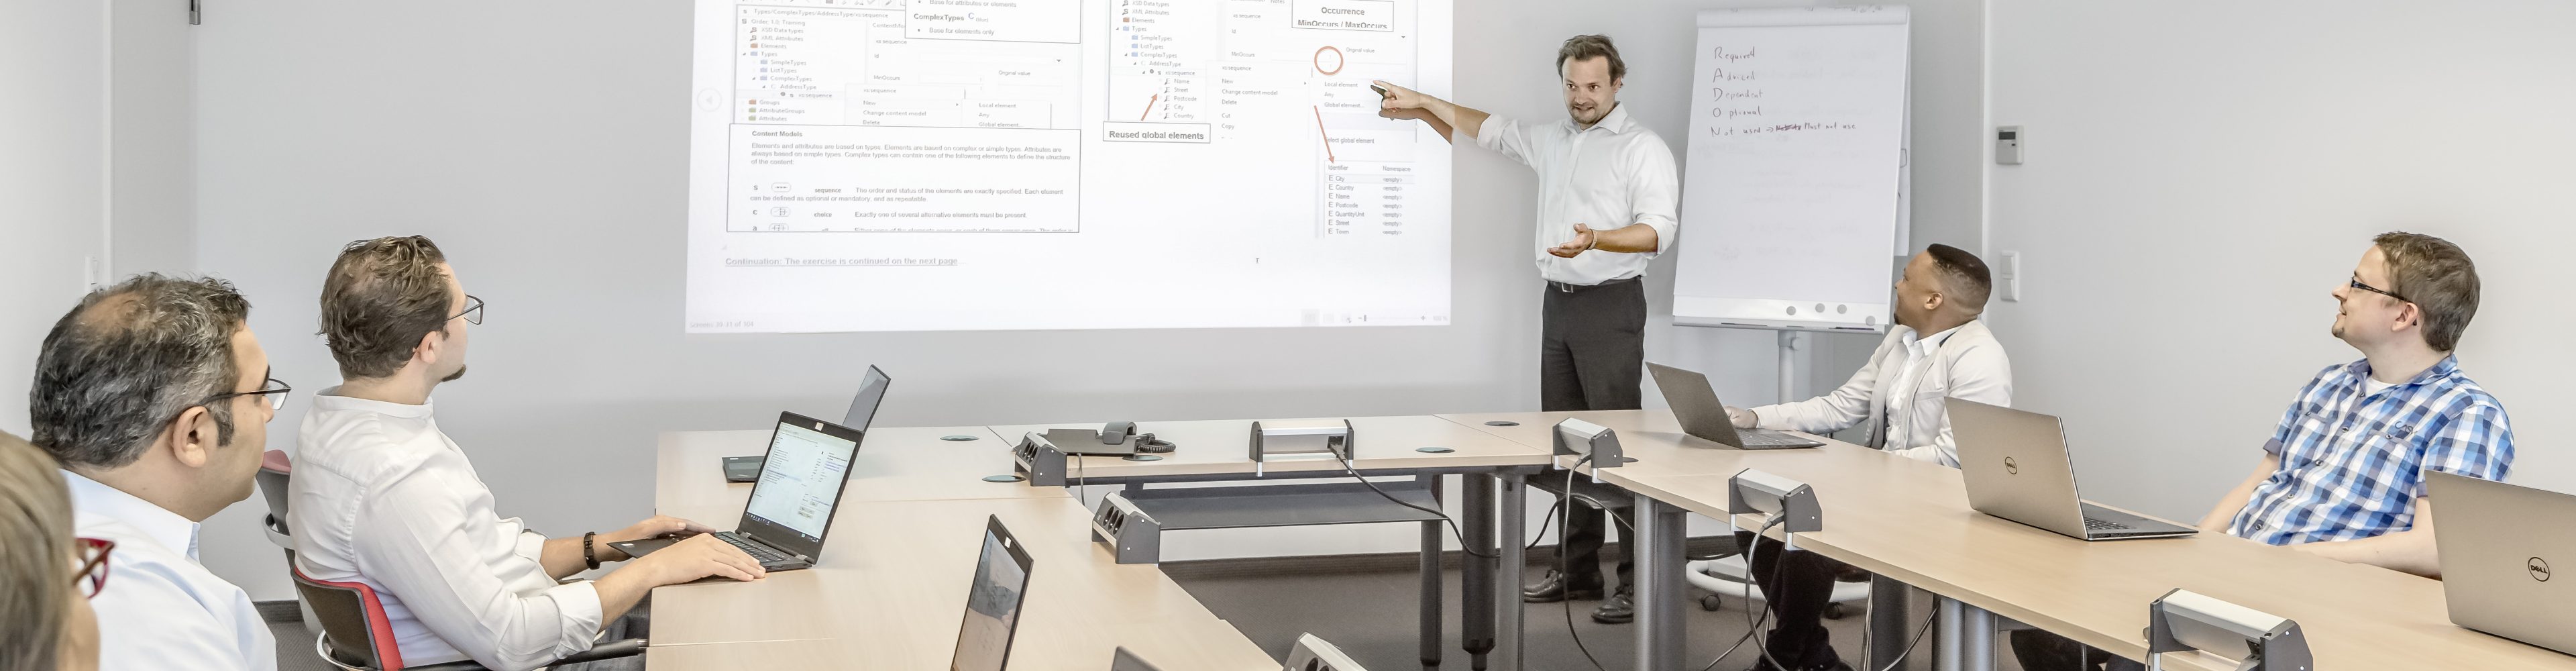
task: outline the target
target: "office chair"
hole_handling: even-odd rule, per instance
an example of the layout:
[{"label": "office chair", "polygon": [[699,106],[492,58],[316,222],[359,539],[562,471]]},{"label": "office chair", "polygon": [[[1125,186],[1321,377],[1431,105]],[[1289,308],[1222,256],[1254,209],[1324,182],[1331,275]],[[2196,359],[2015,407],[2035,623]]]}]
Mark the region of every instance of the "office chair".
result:
[{"label": "office chair", "polygon": [[[482,671],[486,668],[471,660],[428,665],[407,665],[401,656],[380,599],[372,588],[362,583],[324,581],[308,577],[296,567],[293,537],[285,523],[292,463],[282,451],[266,451],[257,479],[270,511],[263,525],[272,543],[283,549],[300,597],[305,624],[316,634],[315,653],[338,670],[353,671]],[[591,649],[556,661],[555,665],[631,656],[643,653],[647,639],[635,638],[600,643]]]}]

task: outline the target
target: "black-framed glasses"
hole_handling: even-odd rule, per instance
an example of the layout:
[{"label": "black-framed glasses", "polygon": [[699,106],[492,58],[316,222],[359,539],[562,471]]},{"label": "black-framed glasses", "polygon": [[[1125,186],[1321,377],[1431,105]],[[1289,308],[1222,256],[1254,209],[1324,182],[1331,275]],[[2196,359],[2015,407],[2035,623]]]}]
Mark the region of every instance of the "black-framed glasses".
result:
[{"label": "black-framed glasses", "polygon": [[2402,302],[2412,302],[2412,301],[2391,291],[2377,288],[2362,282],[2355,276],[2347,282],[2350,288],[2384,295]]},{"label": "black-framed glasses", "polygon": [[109,572],[108,558],[116,544],[111,540],[92,538],[78,538],[78,555],[80,562],[73,576],[74,583],[84,598],[93,599],[102,591]]},{"label": "black-framed glasses", "polygon": [[282,410],[286,400],[292,391],[291,386],[274,378],[267,378],[260,389],[252,391],[220,394],[208,398],[203,404],[210,404],[237,396],[266,396],[265,400],[272,410]]},{"label": "black-framed glasses", "polygon": [[468,304],[464,311],[448,319],[452,320],[459,318],[465,319],[469,324],[480,325],[483,320],[483,314],[484,302],[480,299],[469,294],[466,296]]}]

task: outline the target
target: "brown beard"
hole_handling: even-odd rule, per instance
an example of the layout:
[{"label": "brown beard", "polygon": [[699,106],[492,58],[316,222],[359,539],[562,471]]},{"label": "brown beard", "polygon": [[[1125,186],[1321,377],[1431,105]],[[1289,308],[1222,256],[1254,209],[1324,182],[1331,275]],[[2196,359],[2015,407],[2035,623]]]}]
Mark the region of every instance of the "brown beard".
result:
[{"label": "brown beard", "polygon": [[459,379],[464,376],[467,368],[461,365],[458,370],[443,378],[440,382],[451,382]]}]

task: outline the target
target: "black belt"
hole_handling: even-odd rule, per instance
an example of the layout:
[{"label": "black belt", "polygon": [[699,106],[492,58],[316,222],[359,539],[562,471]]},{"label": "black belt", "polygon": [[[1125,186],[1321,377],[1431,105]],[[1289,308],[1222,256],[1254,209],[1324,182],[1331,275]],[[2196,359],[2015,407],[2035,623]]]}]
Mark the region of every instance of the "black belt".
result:
[{"label": "black belt", "polygon": [[1565,283],[1551,280],[1547,281],[1550,289],[1569,293],[1598,288],[1618,286],[1642,281],[1642,275],[1604,281],[1597,284],[1586,285]]}]

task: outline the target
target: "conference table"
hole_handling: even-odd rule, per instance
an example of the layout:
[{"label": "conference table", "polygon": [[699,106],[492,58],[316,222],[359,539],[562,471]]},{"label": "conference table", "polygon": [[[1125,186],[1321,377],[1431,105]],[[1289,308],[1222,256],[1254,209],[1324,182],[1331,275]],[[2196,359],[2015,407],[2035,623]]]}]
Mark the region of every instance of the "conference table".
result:
[{"label": "conference table", "polygon": [[[2144,659],[2148,604],[2171,589],[2183,588],[2299,622],[2321,669],[2515,668],[2576,670],[2576,658],[2450,624],[2440,582],[2211,533],[2174,539],[2086,542],[1973,512],[1958,471],[1830,439],[1819,449],[1742,451],[1686,436],[1666,410],[1473,414],[1355,419],[1353,466],[1363,474],[1458,473],[1493,484],[1488,495],[1461,500],[1469,543],[1494,549],[1503,566],[1521,566],[1523,476],[1574,462],[1551,454],[1553,424],[1574,417],[1615,430],[1629,460],[1615,466],[1584,464],[1575,472],[1635,494],[1639,670],[1680,671],[1683,521],[1689,512],[1725,519],[1728,481],[1749,467],[1804,482],[1819,494],[1824,530],[1795,535],[1795,546],[1875,573],[1873,612],[1905,584],[1936,596],[1934,666],[1942,670],[1992,669],[1996,632],[2011,623],[2046,630],[2130,659]],[[1024,542],[1036,560],[1011,669],[1102,669],[1121,646],[1166,669],[1277,669],[1278,663],[1150,564],[1123,565],[1090,537],[1089,510],[1065,488],[985,481],[1012,470],[1008,447],[1020,433],[1070,425],[873,429],[855,461],[825,555],[814,570],[780,572],[756,583],[658,587],[648,665],[660,671],[786,665],[797,668],[936,669],[951,652],[984,519],[996,515]],[[1102,485],[1330,475],[1346,467],[1336,460],[1272,461],[1254,467],[1241,447],[1249,420],[1141,423],[1182,446],[1158,462],[1089,457],[1083,474]],[[750,486],[722,482],[719,458],[763,453],[769,430],[662,433],[657,457],[656,510],[723,526],[740,515]],[[1521,668],[1516,580],[1498,576],[1463,600],[1497,604],[1492,669]],[[2236,664],[2204,652],[2166,654],[2167,668],[2227,671]],[[1911,633],[1873,614],[1874,643],[1905,639]]]},{"label": "conference table", "polygon": [[[1064,489],[984,482],[981,476],[1009,472],[1009,456],[999,438],[983,427],[873,428],[853,462],[841,505],[833,516],[825,551],[812,569],[776,572],[757,582],[680,585],[654,589],[654,621],[645,663],[656,671],[758,668],[904,670],[944,668],[952,654],[987,516],[998,517],[1031,555],[1033,566],[1008,664],[1015,670],[1096,671],[1107,668],[1120,646],[1163,668],[1277,671],[1278,662],[1151,565],[1121,565],[1089,537],[1089,512]],[[657,451],[656,511],[725,526],[739,518],[752,486],[722,480],[720,457],[763,454],[770,430],[663,433]]]},{"label": "conference table", "polygon": [[[1531,445],[1548,445],[1551,425],[1573,417],[1614,429],[1631,463],[1580,470],[1637,494],[1638,547],[1654,550],[1637,556],[1640,670],[1681,669],[1678,627],[1683,586],[1679,548],[1681,510],[1726,520],[1729,480],[1747,467],[1804,482],[1814,489],[1823,510],[1823,531],[1796,534],[1795,546],[1937,595],[1935,669],[1993,669],[1993,641],[2006,620],[2045,630],[2130,659],[2145,660],[2149,603],[2179,587],[2299,622],[2321,669],[2576,669],[2576,658],[2450,624],[2440,582],[2376,567],[2346,563],[2219,534],[2199,534],[2186,538],[2086,542],[1970,510],[1959,471],[1816,435],[1826,446],[1816,449],[1742,451],[1685,435],[1668,410],[1441,415]],[[2202,652],[2165,655],[2165,668],[2231,671],[2237,664]],[[1911,634],[1881,628],[1878,641]],[[1759,521],[1747,516],[1738,525],[1752,529]]]},{"label": "conference table", "polygon": [[[1435,498],[1441,497],[1441,476],[1461,475],[1457,528],[1464,548],[1475,554],[1464,559],[1461,573],[1462,649],[1470,654],[1475,668],[1520,669],[1522,652],[1519,571],[1501,569],[1525,564],[1526,534],[1523,476],[1541,471],[1553,461],[1549,451],[1433,416],[1347,417],[1351,430],[1349,463],[1333,458],[1303,457],[1252,459],[1248,445],[1253,420],[1215,420],[1138,422],[1136,429],[1175,443],[1176,450],[1149,460],[1071,456],[1065,472],[1067,484],[1114,484],[1133,491],[1153,483],[1345,481],[1354,477],[1409,476],[1427,483]],[[1441,521],[1421,523],[1419,655],[1424,666],[1437,666],[1442,655],[1441,550],[1448,531]],[[1097,429],[1100,423],[993,426],[989,430],[1007,439],[1058,429]],[[1295,418],[1275,421],[1300,424],[1344,418]]]}]

